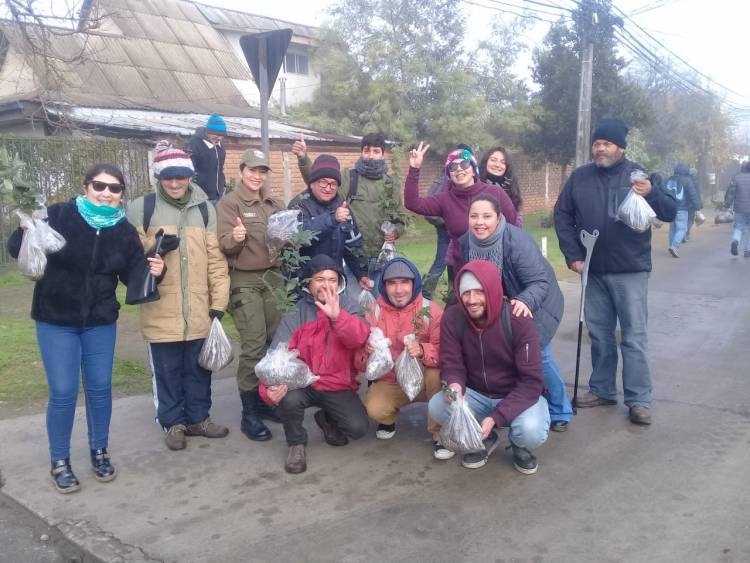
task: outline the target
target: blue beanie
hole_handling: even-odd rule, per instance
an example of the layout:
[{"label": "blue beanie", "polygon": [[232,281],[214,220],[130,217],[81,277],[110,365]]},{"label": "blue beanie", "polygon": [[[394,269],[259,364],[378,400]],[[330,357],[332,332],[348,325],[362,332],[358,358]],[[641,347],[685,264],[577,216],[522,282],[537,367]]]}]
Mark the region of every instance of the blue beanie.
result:
[{"label": "blue beanie", "polygon": [[209,118],[206,124],[207,131],[223,134],[227,134],[227,129],[225,121],[222,117],[215,113],[209,117]]}]

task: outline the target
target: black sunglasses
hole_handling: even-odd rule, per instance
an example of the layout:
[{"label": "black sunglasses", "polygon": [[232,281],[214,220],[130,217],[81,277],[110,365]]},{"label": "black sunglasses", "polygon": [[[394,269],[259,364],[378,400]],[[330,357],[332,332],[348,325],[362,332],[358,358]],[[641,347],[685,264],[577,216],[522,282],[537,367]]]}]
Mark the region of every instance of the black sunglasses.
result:
[{"label": "black sunglasses", "polygon": [[465,170],[469,169],[473,165],[471,161],[467,159],[461,160],[455,160],[450,162],[448,166],[448,172],[454,172],[460,169]]},{"label": "black sunglasses", "polygon": [[119,194],[123,192],[125,188],[124,184],[118,183],[109,183],[93,180],[95,181],[91,181],[92,188],[97,192],[102,192],[108,188],[111,194]]}]

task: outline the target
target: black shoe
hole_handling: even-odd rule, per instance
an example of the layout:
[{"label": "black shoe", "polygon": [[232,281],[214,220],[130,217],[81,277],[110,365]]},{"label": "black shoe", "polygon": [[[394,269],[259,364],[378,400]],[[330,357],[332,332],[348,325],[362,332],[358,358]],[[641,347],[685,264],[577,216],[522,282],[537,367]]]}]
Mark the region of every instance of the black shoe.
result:
[{"label": "black shoe", "polygon": [[314,419],[323,432],[326,443],[332,446],[344,446],[348,444],[348,439],[333,423],[329,421],[324,411],[322,409],[315,412]]},{"label": "black shoe", "polygon": [[730,251],[733,256],[737,256],[738,254],[738,241],[734,240],[733,240],[731,244]]},{"label": "black shoe", "polygon": [[536,458],[528,449],[515,445],[511,440],[511,445],[508,447],[512,448],[513,455],[514,467],[520,472],[528,475],[536,473],[538,469],[538,463]]},{"label": "black shoe", "polygon": [[50,473],[53,479],[56,488],[58,492],[65,494],[74,492],[80,490],[80,484],[73,472],[68,458],[53,461],[51,465],[51,469]]},{"label": "black shoe", "polygon": [[272,437],[272,433],[263,422],[259,414],[259,403],[262,402],[257,390],[239,393],[242,403],[242,409],[241,430],[250,440],[257,441],[269,441]]},{"label": "black shoe", "polygon": [[497,434],[495,431],[491,431],[484,443],[485,449],[478,452],[472,452],[463,455],[462,462],[463,467],[471,469],[481,468],[486,464],[490,455],[499,446],[499,439]]},{"label": "black shoe", "polygon": [[383,440],[387,440],[392,438],[395,434],[396,430],[396,424],[386,425],[382,424],[378,424],[376,432],[376,438]]},{"label": "black shoe", "polygon": [[116,471],[110,460],[110,456],[106,448],[102,448],[94,450],[90,450],[91,461],[96,480],[100,482],[107,482],[113,480],[116,476]]},{"label": "black shoe", "polygon": [[563,432],[567,431],[569,423],[568,421],[561,420],[551,421],[550,430],[557,432]]}]

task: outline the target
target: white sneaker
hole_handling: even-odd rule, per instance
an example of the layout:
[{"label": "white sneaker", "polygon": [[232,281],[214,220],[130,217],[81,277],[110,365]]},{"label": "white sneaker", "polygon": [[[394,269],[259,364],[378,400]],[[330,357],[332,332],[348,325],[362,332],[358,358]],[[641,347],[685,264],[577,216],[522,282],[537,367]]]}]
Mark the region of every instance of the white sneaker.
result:
[{"label": "white sneaker", "polygon": [[456,453],[446,448],[441,444],[437,441],[433,441],[434,452],[433,453],[435,459],[440,460],[447,460],[452,458]]},{"label": "white sneaker", "polygon": [[396,430],[396,424],[387,425],[379,424],[376,433],[376,438],[383,440],[387,440],[392,438],[395,434]]}]

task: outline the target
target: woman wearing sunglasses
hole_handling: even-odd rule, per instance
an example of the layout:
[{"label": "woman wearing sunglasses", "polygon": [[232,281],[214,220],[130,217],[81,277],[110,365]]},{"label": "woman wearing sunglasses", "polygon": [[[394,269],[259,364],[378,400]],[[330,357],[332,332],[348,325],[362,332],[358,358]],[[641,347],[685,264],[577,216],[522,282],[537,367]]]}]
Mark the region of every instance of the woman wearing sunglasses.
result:
[{"label": "woman wearing sunglasses", "polygon": [[[58,252],[49,255],[44,275],[35,285],[31,315],[36,323],[36,333],[49,387],[49,396],[46,421],[51,461],[51,473],[56,489],[63,494],[77,491],[81,486],[70,464],[70,443],[80,378],[84,388],[91,464],[96,481],[109,482],[117,476],[108,452],[108,435],[112,409],[111,382],[119,304],[115,292],[119,279],[127,284],[129,272],[143,270],[147,260],[149,271],[158,278],[165,272],[161,256],[145,257],[136,230],[126,219],[122,204],[125,186],[122,172],[115,166],[102,163],[89,168],[83,183],[83,193],[71,201],[48,207],[48,223],[67,240],[65,246]],[[10,255],[18,257],[24,231],[19,228],[9,237],[8,248]]]},{"label": "woman wearing sunglasses", "polygon": [[458,240],[468,230],[468,212],[471,201],[481,193],[490,193],[499,200],[503,216],[514,225],[517,219],[515,208],[507,195],[500,187],[486,184],[479,179],[479,171],[476,158],[470,150],[461,148],[452,151],[448,154],[445,164],[445,171],[450,180],[449,190],[427,197],[419,197],[420,169],[425,155],[430,147],[420,143],[418,148],[411,150],[409,154],[410,168],[405,182],[404,205],[409,210],[422,215],[442,217],[450,238],[446,259],[448,269],[449,287],[452,287],[456,266],[460,260]]}]

